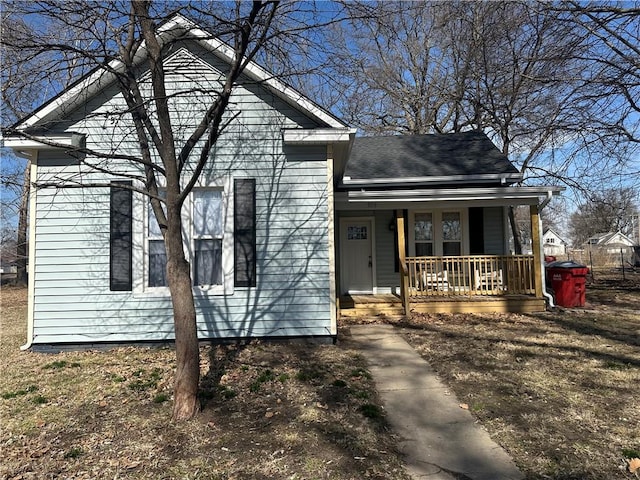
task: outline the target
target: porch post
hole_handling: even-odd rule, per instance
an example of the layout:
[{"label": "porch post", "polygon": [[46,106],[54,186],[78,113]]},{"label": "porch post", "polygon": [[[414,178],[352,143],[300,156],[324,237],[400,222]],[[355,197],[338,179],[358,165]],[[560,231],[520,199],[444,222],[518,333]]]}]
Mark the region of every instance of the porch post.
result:
[{"label": "porch post", "polygon": [[538,205],[530,205],[530,215],[532,235],[532,249],[534,257],[534,276],[535,294],[536,298],[543,298],[543,286],[542,257],[540,235],[540,223]]},{"label": "porch post", "polygon": [[400,294],[405,314],[408,315],[410,311],[409,303],[408,280],[408,272],[406,264],[406,248],[404,216],[402,210],[396,210],[395,214],[396,218],[396,230],[398,250],[400,278]]}]

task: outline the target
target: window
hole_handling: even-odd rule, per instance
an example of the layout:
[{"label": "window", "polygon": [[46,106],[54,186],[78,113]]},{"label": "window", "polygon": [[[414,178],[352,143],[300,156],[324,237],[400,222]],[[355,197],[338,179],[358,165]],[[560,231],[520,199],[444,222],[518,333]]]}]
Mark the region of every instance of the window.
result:
[{"label": "window", "polygon": [[[191,235],[193,254],[192,270],[193,283],[198,286],[222,284],[222,254],[223,220],[222,191],[211,189],[194,189],[191,195],[191,202],[186,204],[188,210],[192,228]],[[149,203],[148,212],[148,230],[147,234],[148,254],[148,287],[160,287],[167,286],[166,271],[167,256],[161,231],[152,209]]]},{"label": "window", "polygon": [[547,238],[547,243],[552,244],[556,243],[555,242],[555,238],[551,237]]},{"label": "window", "polygon": [[433,229],[433,213],[416,213],[414,226],[415,236],[415,256],[430,256],[434,255],[433,240],[434,240]]},{"label": "window", "polygon": [[209,285],[222,285],[222,255],[223,221],[222,191],[218,190],[194,190],[192,195],[193,201],[193,213],[192,217],[194,249],[193,276],[194,284],[198,286]]},{"label": "window", "polygon": [[[167,286],[166,271],[166,265],[167,259],[164,241],[161,230],[154,213],[149,202],[148,213],[148,229],[147,240],[148,250],[148,287],[156,287]],[[161,191],[161,196],[164,194]]]},{"label": "window", "polygon": [[[184,250],[191,267],[192,284],[202,293],[213,294],[233,293],[234,283],[234,257],[234,240],[240,231],[245,253],[243,267],[251,271],[245,275],[246,286],[255,285],[255,180],[252,180],[250,196],[251,202],[245,200],[242,206],[251,203],[251,208],[245,209],[243,225],[236,218],[234,232],[234,205],[229,201],[226,191],[231,189],[229,182],[222,186],[194,188],[184,204],[182,213]],[[146,228],[144,238],[144,249],[138,249],[144,260],[144,275],[139,276],[138,291],[158,288],[157,293],[165,295],[161,288],[169,286],[166,275],[167,256],[163,236],[150,204],[146,199]],[[165,191],[159,192],[164,197]]]},{"label": "window", "polygon": [[368,236],[367,231],[367,226],[348,226],[347,231],[347,240],[367,240]]},{"label": "window", "polygon": [[433,210],[428,212],[413,212],[413,224],[412,237],[409,242],[411,254],[417,256],[458,256],[469,250],[468,241],[465,237],[464,226],[467,218],[466,210],[454,211]]},{"label": "window", "polygon": [[461,255],[462,237],[462,232],[460,214],[459,212],[444,212],[442,215],[442,223],[443,255],[448,256],[457,256]]}]

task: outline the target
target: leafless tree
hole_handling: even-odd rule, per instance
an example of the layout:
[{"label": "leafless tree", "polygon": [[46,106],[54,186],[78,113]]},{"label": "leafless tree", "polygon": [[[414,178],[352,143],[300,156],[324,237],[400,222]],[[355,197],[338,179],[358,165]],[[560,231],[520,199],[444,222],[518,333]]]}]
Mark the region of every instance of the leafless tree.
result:
[{"label": "leafless tree", "polygon": [[[15,27],[9,35],[3,35],[2,44],[4,51],[19,52],[19,58],[13,58],[17,69],[24,62],[36,62],[37,70],[44,78],[54,72],[75,77],[94,69],[113,76],[126,103],[126,111],[106,113],[115,120],[125,114],[134,127],[139,149],[139,154],[83,148],[75,152],[98,161],[90,165],[95,171],[117,176],[123,173],[109,168],[106,159],[130,162],[139,168],[141,175],[129,174],[125,177],[141,180],[143,187],[130,187],[149,198],[153,212],[161,229],[167,253],[167,278],[173,306],[177,363],[174,390],[173,419],[180,420],[191,418],[199,409],[197,396],[200,371],[196,318],[189,263],[183,249],[183,229],[181,213],[184,202],[211,158],[211,151],[223,130],[233,119],[225,115],[236,82],[249,62],[265,54],[265,47],[283,34],[287,20],[296,20],[294,8],[283,9],[276,1],[263,1],[228,3],[153,3],[149,1],[119,1],[96,3],[45,0],[30,3],[16,2],[5,5],[4,30],[11,30],[15,20],[34,18],[47,29]],[[177,11],[186,14],[227,42],[232,47],[232,61],[217,89],[200,92],[208,101],[188,133],[183,125],[175,125],[172,114],[172,100],[194,92],[169,92],[166,81],[171,72],[166,70],[164,62],[168,44],[159,40],[158,29],[166,17]],[[149,76],[147,83],[141,79],[137,58],[142,54]],[[55,187],[83,187],[91,184],[78,178],[73,185],[56,183]],[[294,36],[304,29],[303,21],[288,31]],[[29,136],[29,132],[5,129],[6,134]],[[64,34],[73,28],[73,35]]]},{"label": "leafless tree", "polygon": [[[638,177],[637,159],[638,110],[638,4],[624,9],[617,5],[589,4],[570,1],[562,3],[516,1],[487,2],[346,2],[350,20],[348,28],[341,26],[330,40],[334,41],[338,88],[344,97],[337,104],[347,118],[367,133],[443,133],[474,129],[486,132],[523,172],[526,182],[560,183],[580,192],[602,189],[615,173]],[[517,240],[517,228],[512,214],[513,233]]]},{"label": "leafless tree", "polygon": [[638,212],[638,196],[635,190],[628,188],[617,188],[595,193],[578,206],[575,212],[571,215],[569,223],[569,232],[574,246],[580,246],[591,236],[599,234],[619,231],[627,235],[633,235],[634,222]]}]

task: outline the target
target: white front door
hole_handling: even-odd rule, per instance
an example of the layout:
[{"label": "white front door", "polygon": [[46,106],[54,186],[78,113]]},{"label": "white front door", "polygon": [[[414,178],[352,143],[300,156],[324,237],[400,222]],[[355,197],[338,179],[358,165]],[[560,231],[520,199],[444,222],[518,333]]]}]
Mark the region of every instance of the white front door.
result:
[{"label": "white front door", "polygon": [[372,255],[373,235],[373,223],[371,219],[343,219],[341,223],[341,289],[343,293],[373,293],[373,286],[374,260]]}]

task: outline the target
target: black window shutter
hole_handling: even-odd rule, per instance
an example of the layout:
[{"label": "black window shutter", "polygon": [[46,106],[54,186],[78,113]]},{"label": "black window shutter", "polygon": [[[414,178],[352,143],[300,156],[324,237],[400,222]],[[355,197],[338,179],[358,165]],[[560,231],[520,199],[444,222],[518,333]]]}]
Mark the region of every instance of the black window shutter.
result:
[{"label": "black window shutter", "polygon": [[132,190],[121,186],[132,186],[132,181],[113,181],[110,188],[110,291],[132,291],[132,246],[133,242],[132,233]]},{"label": "black window shutter", "polygon": [[256,287],[256,179],[234,179],[234,256],[235,260],[234,271],[235,286],[242,287]]}]

